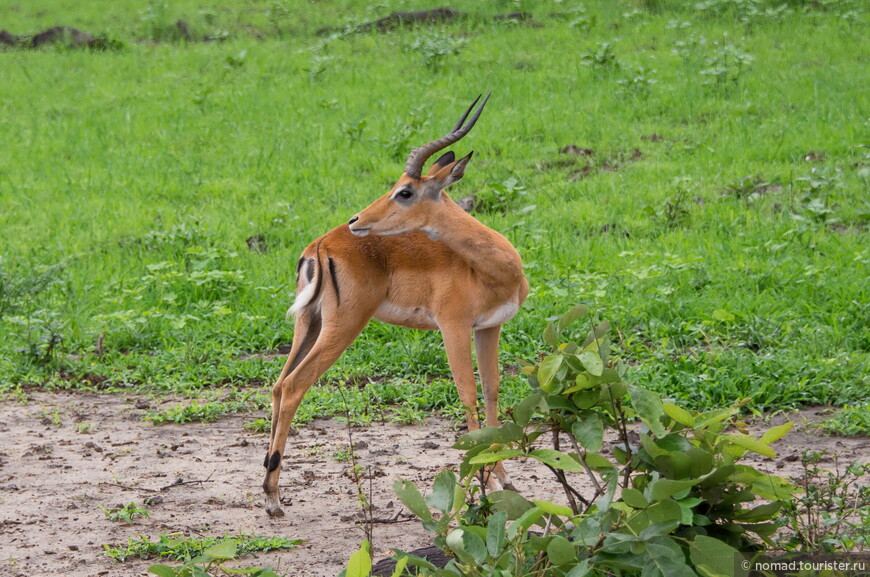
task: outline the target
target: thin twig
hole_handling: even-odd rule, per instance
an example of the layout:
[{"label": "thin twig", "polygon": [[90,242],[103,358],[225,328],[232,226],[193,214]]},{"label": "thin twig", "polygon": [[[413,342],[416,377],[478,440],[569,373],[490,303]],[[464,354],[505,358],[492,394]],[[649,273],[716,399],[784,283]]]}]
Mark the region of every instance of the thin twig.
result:
[{"label": "thin twig", "polygon": [[201,484],[205,483],[212,482],[211,477],[214,473],[214,470],[206,479],[202,480],[196,480],[175,482],[169,485],[160,488],[159,491],[166,491],[172,488],[192,484]]},{"label": "thin twig", "polygon": [[112,486],[120,488],[124,490],[133,491],[140,491],[156,493],[161,491],[157,489],[150,489],[146,488],[123,485],[118,483],[106,482],[99,482],[98,486],[106,485],[107,486]]}]

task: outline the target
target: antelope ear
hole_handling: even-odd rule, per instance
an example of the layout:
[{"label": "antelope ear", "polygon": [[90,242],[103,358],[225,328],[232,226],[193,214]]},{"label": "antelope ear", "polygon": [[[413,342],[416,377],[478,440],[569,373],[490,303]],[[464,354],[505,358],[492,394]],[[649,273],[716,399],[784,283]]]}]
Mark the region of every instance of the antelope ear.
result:
[{"label": "antelope ear", "polygon": [[428,176],[434,175],[437,171],[446,166],[454,162],[455,156],[453,152],[449,151],[437,159],[430,168],[427,173],[427,177]]},{"label": "antelope ear", "polygon": [[460,180],[464,175],[465,169],[473,154],[473,151],[466,156],[458,160],[440,168],[432,174],[431,178],[426,181],[426,194],[433,200],[437,200],[442,190]]}]

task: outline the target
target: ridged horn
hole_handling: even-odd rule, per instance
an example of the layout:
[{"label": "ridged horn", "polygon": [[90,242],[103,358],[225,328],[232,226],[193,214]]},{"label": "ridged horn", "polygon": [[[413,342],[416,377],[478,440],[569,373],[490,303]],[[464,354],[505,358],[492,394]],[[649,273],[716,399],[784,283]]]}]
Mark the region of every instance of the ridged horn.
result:
[{"label": "ridged horn", "polygon": [[489,92],[466,125],[464,124],[469,115],[480,100],[480,96],[470,105],[453,129],[445,136],[413,150],[409,155],[404,172],[411,178],[417,179],[421,178],[423,165],[431,156],[463,138],[473,127],[479,118],[492,92]]}]

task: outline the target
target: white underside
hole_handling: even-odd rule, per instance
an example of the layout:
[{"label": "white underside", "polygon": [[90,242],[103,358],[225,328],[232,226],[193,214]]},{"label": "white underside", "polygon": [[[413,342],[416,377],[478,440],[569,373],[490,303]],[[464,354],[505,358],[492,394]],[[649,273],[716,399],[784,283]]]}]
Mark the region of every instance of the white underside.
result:
[{"label": "white underside", "polygon": [[[435,330],[440,328],[431,310],[425,307],[401,307],[384,300],[373,315],[379,320],[392,324],[423,329]],[[501,325],[507,322],[515,316],[519,307],[515,302],[507,302],[479,316],[473,321],[472,329],[479,329],[489,328]]]},{"label": "white underside", "polygon": [[519,308],[518,304],[511,302],[507,302],[477,318],[473,325],[474,329],[490,328],[504,324],[515,316]]}]

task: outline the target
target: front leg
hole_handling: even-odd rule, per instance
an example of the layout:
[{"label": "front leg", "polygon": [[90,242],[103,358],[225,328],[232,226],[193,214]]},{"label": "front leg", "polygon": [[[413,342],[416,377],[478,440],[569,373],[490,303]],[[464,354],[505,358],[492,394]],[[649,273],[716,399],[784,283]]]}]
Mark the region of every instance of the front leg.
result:
[{"label": "front leg", "polygon": [[[471,347],[471,327],[466,325],[449,325],[441,327],[448,360],[461,402],[466,412],[468,431],[480,429],[480,423],[477,411],[477,386],[475,381]],[[497,476],[492,474],[493,469],[488,467],[484,470],[487,489],[492,492],[503,488]],[[497,332],[496,334],[496,348],[497,346]],[[490,425],[489,418],[486,425]]]},{"label": "front leg", "polygon": [[[479,329],[474,332],[474,339],[477,356],[477,362],[483,393],[485,405],[486,427],[500,427],[498,416],[499,381],[499,343],[501,324],[490,328]],[[493,472],[504,489],[515,489],[506,472],[502,462],[498,462],[493,468]]]}]

